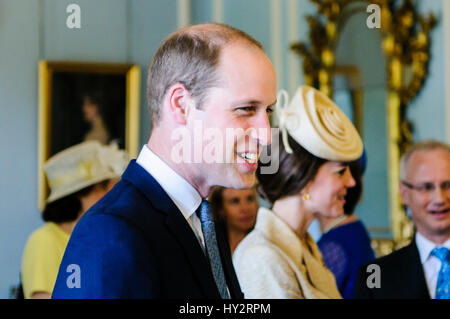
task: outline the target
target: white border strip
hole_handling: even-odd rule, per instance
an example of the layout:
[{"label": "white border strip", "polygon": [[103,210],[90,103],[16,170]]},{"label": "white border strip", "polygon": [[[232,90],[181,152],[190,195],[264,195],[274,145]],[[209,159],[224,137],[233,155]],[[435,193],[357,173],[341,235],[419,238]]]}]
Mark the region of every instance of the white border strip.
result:
[{"label": "white border strip", "polygon": [[[299,9],[298,0],[288,0],[287,6],[288,22],[288,47],[290,44],[299,40]],[[297,87],[299,84],[300,60],[298,56],[294,52],[288,48],[288,72],[289,74],[288,85],[290,96],[293,96]]]},{"label": "white border strip", "polygon": [[282,37],[281,4],[281,0],[270,0],[271,18],[271,47],[272,51],[271,53],[272,57],[272,61],[277,75],[277,83],[278,89],[284,89],[283,65],[282,64]]},{"label": "white border strip", "polygon": [[223,8],[224,8],[223,4],[223,0],[213,0],[212,9],[212,15],[213,21],[219,23],[223,23],[224,21]]},{"label": "white border strip", "polygon": [[[445,68],[444,80],[445,96],[445,117],[446,137],[447,143],[450,143],[450,61],[448,58],[444,58]],[[442,1],[443,7],[443,27],[444,49],[444,57],[450,57],[450,1],[446,0],[447,1]]]},{"label": "white border strip", "polygon": [[191,1],[189,0],[177,0],[177,20],[178,28],[182,28],[187,26],[190,25],[191,21]]}]

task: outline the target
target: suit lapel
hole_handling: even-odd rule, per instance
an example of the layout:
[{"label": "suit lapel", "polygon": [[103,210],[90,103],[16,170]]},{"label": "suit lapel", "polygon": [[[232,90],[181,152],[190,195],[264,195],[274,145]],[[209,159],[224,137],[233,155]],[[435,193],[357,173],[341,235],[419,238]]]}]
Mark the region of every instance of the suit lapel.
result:
[{"label": "suit lapel", "polygon": [[155,179],[143,168],[133,160],[132,160],[126,170],[122,177],[124,179],[131,183],[143,193],[153,207],[166,215],[166,224],[170,232],[176,239],[182,248],[191,266],[192,271],[207,297],[214,298],[220,298],[219,292],[215,284],[211,269],[204,253],[194,233],[186,220],[180,211]]},{"label": "suit lapel", "polygon": [[[382,286],[384,286],[384,291],[388,291],[387,295],[397,298],[430,299],[422,265],[417,247],[413,238],[412,242],[407,246],[393,253],[398,255],[394,258],[392,258],[390,266],[391,269],[382,281]],[[383,279],[383,267],[381,270]]]},{"label": "suit lapel", "polygon": [[232,259],[231,252],[228,241],[225,235],[225,227],[221,227],[221,224],[216,224],[216,234],[222,263],[225,274],[227,285],[229,289],[230,293],[232,299],[244,299],[244,296],[242,292],[232,263]]},{"label": "suit lapel", "polygon": [[211,298],[220,299],[220,295],[215,283],[211,268],[205,255],[198,241],[189,225],[180,212],[175,206],[176,209],[168,213],[166,221],[168,227],[174,237],[176,237],[179,243],[183,248],[186,256],[190,263],[198,281],[202,287],[207,297]]},{"label": "suit lapel", "polygon": [[414,296],[420,296],[419,298],[431,299],[430,298],[426,282],[423,268],[417,246],[413,237],[411,244],[406,247],[405,255],[405,261],[409,262],[409,267],[404,267],[410,271],[405,274],[405,279],[411,284],[404,293],[411,294]]}]

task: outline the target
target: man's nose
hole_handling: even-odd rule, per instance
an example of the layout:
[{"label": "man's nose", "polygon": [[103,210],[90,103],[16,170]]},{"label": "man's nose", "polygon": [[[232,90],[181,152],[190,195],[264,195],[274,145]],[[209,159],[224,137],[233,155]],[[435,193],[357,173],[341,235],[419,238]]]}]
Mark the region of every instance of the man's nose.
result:
[{"label": "man's nose", "polygon": [[255,136],[253,136],[253,138],[258,140],[258,144],[262,146],[266,146],[271,144],[272,140],[270,121],[267,112],[265,112],[258,116],[254,128],[256,129],[255,132]]},{"label": "man's nose", "polygon": [[[438,185],[432,193],[432,196],[433,202],[439,204],[444,203],[445,200],[448,192],[444,191],[444,189],[440,186]],[[448,201],[448,198],[447,199]]]}]

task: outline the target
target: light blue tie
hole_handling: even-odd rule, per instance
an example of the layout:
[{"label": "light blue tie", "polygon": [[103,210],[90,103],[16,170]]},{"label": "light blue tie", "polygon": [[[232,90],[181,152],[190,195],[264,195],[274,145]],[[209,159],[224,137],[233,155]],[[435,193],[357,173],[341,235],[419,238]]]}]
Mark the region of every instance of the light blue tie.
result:
[{"label": "light blue tie", "polygon": [[205,241],[206,248],[209,258],[210,263],[214,278],[222,299],[230,299],[227,289],[224,273],[220,256],[216,237],[214,220],[212,214],[210,206],[207,200],[203,200],[200,206],[197,210],[197,214],[200,218],[202,230]]},{"label": "light blue tie", "polygon": [[444,247],[439,248],[434,248],[431,253],[431,255],[435,256],[442,262],[441,267],[438,276],[436,288],[435,299],[450,299],[450,274],[449,253],[449,249]]}]

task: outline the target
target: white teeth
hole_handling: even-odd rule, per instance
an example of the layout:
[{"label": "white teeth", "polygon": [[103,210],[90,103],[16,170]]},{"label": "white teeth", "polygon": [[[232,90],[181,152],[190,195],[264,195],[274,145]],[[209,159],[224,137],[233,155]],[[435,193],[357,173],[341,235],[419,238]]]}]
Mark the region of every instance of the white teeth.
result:
[{"label": "white teeth", "polygon": [[447,210],[434,211],[430,211],[431,214],[443,214],[449,212],[449,209],[445,209]]},{"label": "white teeth", "polygon": [[237,155],[244,159],[248,162],[251,163],[256,163],[258,160],[258,154],[254,153],[241,153]]}]

